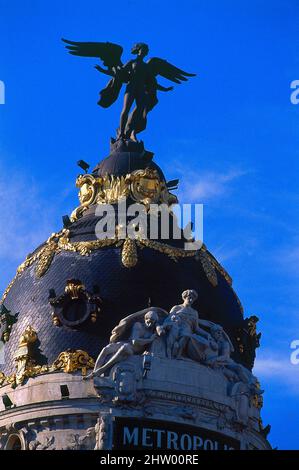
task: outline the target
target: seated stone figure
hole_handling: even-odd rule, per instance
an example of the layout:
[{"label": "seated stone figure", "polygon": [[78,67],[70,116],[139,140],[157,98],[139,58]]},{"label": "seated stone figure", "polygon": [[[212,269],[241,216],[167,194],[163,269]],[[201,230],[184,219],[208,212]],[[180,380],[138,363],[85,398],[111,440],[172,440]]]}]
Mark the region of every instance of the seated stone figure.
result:
[{"label": "seated stone figure", "polygon": [[164,321],[162,328],[166,335],[167,357],[178,358],[183,356],[214,368],[222,368],[223,372],[230,381],[235,382],[241,382],[247,386],[249,393],[258,394],[264,393],[257,386],[257,381],[251,372],[242,365],[236,362],[231,358],[234,348],[229,337],[220,325],[214,323],[208,320],[200,319],[197,312],[192,306],[197,298],[197,293],[193,290],[187,290],[182,293],[183,304],[175,306],[171,309],[170,313]]},{"label": "seated stone figure", "polygon": [[163,334],[166,334],[166,356],[169,358],[177,358],[180,348],[179,342],[180,338],[180,332],[183,326],[183,321],[180,315],[176,313],[172,313],[165,320],[162,327]]},{"label": "seated stone figure", "polygon": [[218,353],[207,358],[206,364],[214,368],[223,368],[223,371],[229,380],[236,382],[241,382],[247,385],[250,393],[260,395],[264,392],[258,386],[257,378],[246,368],[242,365],[236,362],[231,358],[234,348],[229,337],[220,325],[215,324],[211,326],[211,334],[218,346]]},{"label": "seated stone figure", "polygon": [[216,343],[208,332],[200,327],[200,325],[207,326],[205,321],[199,319],[198,313],[192,306],[198,297],[196,290],[187,290],[182,293],[183,303],[172,308],[162,327],[166,334],[167,356],[172,357],[179,358],[183,356],[188,357],[199,362],[203,362],[206,357],[206,350],[216,351],[218,347]]},{"label": "seated stone figure", "polygon": [[112,332],[109,344],[103,348],[98,357],[95,364],[94,371],[85,377],[87,379],[101,374],[117,363],[126,359],[135,354],[143,354],[158,337],[161,332],[158,328],[161,314],[164,318],[167,314],[164,310],[153,307],[135,313],[123,319],[119,324]]},{"label": "seated stone figure", "polygon": [[150,354],[156,357],[165,357],[165,348],[168,359],[177,359],[186,358],[216,369],[220,369],[230,382],[245,384],[248,395],[253,394],[259,395],[264,392],[258,388],[256,379],[248,369],[231,358],[234,349],[230,339],[221,326],[210,321],[199,318],[198,313],[192,306],[198,296],[195,290],[187,290],[182,293],[183,303],[173,307],[169,313],[160,308],[151,307],[132,314],[126,317],[113,329],[110,339],[110,343],[102,349],[95,363],[94,371],[84,378],[89,378],[100,375],[116,364],[134,355]]}]

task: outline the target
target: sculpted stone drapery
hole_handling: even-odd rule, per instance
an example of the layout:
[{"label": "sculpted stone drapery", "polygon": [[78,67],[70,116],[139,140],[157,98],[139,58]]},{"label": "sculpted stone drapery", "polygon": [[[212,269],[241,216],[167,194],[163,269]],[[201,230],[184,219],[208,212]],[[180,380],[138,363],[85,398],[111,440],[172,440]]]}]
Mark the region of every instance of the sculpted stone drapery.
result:
[{"label": "sculpted stone drapery", "polygon": [[[95,364],[94,371],[85,378],[90,378],[103,373],[115,364],[135,354],[142,354],[148,349],[161,333],[160,320],[161,316],[167,316],[167,312],[161,309],[155,308],[148,308],[124,318],[112,332],[110,342],[100,353]],[[127,339],[121,339],[127,337]],[[128,330],[130,331],[128,335]]]}]

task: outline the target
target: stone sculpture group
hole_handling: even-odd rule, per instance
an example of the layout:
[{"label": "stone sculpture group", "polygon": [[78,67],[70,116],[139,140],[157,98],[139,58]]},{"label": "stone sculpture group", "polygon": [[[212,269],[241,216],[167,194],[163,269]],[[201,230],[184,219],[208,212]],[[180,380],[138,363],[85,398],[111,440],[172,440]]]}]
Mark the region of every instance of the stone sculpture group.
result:
[{"label": "stone sculpture group", "polygon": [[228,380],[233,383],[240,383],[246,386],[246,390],[249,395],[259,395],[264,392],[260,389],[256,378],[248,369],[233,360],[231,356],[234,350],[233,344],[221,325],[199,318],[198,312],[192,306],[199,296],[195,290],[187,290],[182,293],[183,303],[175,306],[169,312],[157,307],[150,307],[127,316],[113,329],[109,344],[102,349],[96,361],[93,372],[86,377],[86,379],[102,375],[116,364],[134,355],[149,355],[176,360],[192,360],[216,370],[221,370]]}]

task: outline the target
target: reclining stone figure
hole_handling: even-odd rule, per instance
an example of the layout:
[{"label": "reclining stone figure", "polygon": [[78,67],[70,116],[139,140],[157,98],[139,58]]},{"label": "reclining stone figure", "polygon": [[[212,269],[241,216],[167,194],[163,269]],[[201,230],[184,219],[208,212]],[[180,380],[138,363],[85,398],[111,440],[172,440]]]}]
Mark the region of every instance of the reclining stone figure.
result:
[{"label": "reclining stone figure", "polygon": [[[95,364],[94,371],[85,377],[87,379],[100,375],[117,363],[126,359],[135,354],[139,355],[144,353],[155,340],[161,332],[159,329],[160,316],[166,317],[167,313],[162,309],[151,307],[135,313],[123,319],[119,324],[112,332],[109,344],[103,348],[98,357]],[[124,339],[128,330],[131,330],[127,339]]]}]

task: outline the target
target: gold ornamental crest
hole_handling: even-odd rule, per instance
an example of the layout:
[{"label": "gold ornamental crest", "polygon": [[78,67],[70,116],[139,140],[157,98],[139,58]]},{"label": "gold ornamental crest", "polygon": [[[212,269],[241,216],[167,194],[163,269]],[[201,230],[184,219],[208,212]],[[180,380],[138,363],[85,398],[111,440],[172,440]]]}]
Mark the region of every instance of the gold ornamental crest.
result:
[{"label": "gold ornamental crest", "polygon": [[132,198],[137,202],[147,205],[154,203],[159,203],[163,184],[156,169],[146,168],[146,169],[134,171],[130,176],[131,187],[130,185]]}]

